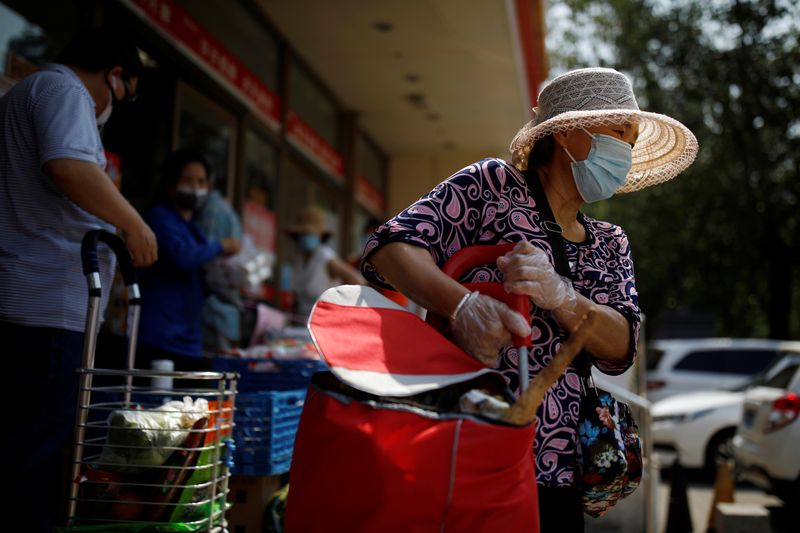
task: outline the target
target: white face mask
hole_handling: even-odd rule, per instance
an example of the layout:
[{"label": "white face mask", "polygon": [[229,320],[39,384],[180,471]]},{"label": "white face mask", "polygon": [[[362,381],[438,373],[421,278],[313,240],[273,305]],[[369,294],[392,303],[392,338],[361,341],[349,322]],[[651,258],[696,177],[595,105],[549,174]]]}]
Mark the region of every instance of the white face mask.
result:
[{"label": "white face mask", "polygon": [[113,107],[113,94],[109,89],[109,99],[107,105],[96,119],[98,127],[103,127],[109,119],[112,113]]}]

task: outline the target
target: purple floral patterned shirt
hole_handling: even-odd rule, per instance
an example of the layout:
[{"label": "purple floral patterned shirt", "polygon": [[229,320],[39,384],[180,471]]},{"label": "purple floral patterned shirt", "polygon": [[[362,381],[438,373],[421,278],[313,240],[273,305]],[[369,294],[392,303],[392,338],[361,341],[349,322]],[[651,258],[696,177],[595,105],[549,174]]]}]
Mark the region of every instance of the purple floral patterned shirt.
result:
[{"label": "purple floral patterned shirt", "polygon": [[[546,251],[552,260],[551,247],[541,225],[541,216],[522,175],[516,168],[499,159],[485,159],[466,167],[439,184],[436,188],[380,227],[366,244],[362,271],[368,280],[381,286],[390,287],[369,262],[369,257],[384,244],[402,242],[426,248],[440,267],[461,248],[472,245],[528,241]],[[586,229],[587,239],[579,244],[564,240],[575,290],[595,302],[615,309],[628,320],[631,330],[631,341],[628,364],[612,365],[599,360],[591,361],[601,370],[610,374],[623,373],[633,361],[639,331],[640,319],[630,248],[625,233],[615,225],[591,219],[579,212],[579,219]],[[568,369],[546,396],[537,414],[538,427],[535,446],[537,482],[547,486],[567,486],[573,484],[576,457],[578,417],[581,397],[580,379],[574,366]],[[549,312],[533,306],[533,345],[529,357],[530,374],[534,375],[553,358],[566,334]],[[517,351],[513,347],[502,350],[499,369],[514,392],[518,390]],[[501,281],[501,272],[493,264],[469,270],[459,281],[463,283],[483,281]]]}]

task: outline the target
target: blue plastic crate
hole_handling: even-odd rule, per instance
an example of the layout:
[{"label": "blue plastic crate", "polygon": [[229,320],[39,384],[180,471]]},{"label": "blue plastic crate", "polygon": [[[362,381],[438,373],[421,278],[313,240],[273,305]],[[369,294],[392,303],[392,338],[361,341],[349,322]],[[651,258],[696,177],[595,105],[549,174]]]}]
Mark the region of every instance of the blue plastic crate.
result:
[{"label": "blue plastic crate", "polygon": [[212,359],[212,371],[237,372],[240,377],[237,383],[238,392],[252,392],[266,390],[281,391],[306,388],[314,372],[328,370],[327,364],[319,360],[310,360],[306,359],[294,360],[252,359],[217,356]]},{"label": "blue plastic crate", "polygon": [[265,475],[285,473],[289,470],[295,438],[306,393],[306,388],[286,391],[263,391],[247,393],[241,393],[237,396],[234,435],[235,444],[233,474],[238,475]]}]

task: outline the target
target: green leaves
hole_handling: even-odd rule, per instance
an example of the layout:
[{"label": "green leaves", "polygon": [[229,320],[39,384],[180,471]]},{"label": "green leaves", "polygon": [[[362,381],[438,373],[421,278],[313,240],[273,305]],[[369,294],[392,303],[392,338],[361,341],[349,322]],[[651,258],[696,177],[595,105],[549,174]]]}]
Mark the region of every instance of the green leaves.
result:
[{"label": "green leaves", "polygon": [[674,308],[713,313],[717,318],[717,334],[747,336],[800,337],[800,208],[800,121],[796,114],[800,107],[800,6],[785,0],[685,0],[677,3],[652,0],[563,0],[550,6],[557,13],[548,29],[550,44],[568,36],[550,56],[554,69],[597,64],[610,49],[611,65],[632,76],[641,108],[670,115],[684,122],[698,137],[701,152],[691,168],[672,182],[620,197],[588,210],[589,214],[620,224],[630,236],[636,263],[640,304],[653,322]]}]

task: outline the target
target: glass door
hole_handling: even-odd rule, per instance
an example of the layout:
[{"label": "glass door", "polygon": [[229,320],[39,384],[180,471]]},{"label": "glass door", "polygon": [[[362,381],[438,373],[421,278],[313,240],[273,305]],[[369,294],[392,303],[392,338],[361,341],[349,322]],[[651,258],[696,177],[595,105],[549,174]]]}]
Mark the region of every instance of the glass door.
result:
[{"label": "glass door", "polygon": [[173,144],[174,149],[188,148],[198,151],[207,158],[212,167],[213,172],[214,186],[230,200],[234,197],[234,187],[237,120],[235,115],[212,101],[184,82],[180,82],[177,89],[176,128]]}]

